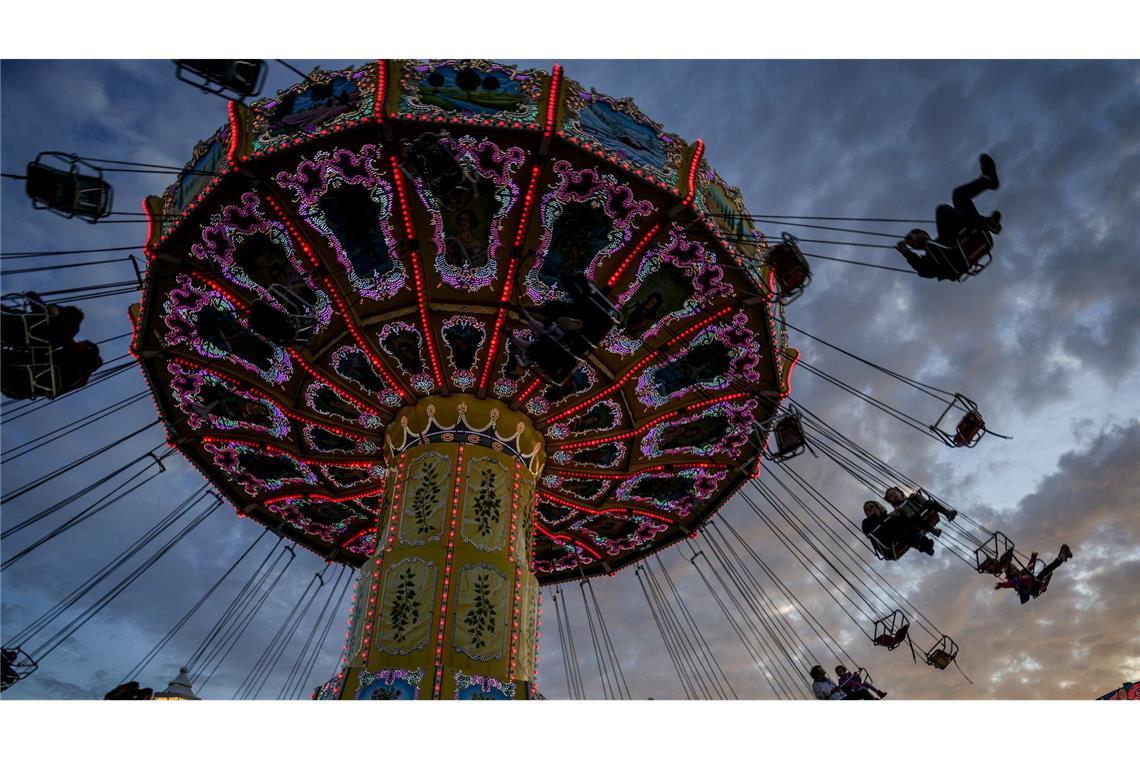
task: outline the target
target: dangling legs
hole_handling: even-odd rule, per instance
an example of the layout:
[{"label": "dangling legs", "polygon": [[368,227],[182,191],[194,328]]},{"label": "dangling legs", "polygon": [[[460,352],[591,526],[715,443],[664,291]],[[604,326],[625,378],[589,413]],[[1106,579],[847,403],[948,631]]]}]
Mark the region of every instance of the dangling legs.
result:
[{"label": "dangling legs", "polygon": [[1041,581],[1050,575],[1054,570],[1073,556],[1067,544],[1063,544],[1057,557],[1044,568],[1043,570],[1036,574],[1036,580]]}]

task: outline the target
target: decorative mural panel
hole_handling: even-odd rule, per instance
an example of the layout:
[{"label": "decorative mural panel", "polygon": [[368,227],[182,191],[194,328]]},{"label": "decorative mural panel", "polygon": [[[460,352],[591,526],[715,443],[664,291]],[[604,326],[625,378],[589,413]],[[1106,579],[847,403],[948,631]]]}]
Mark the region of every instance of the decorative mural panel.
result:
[{"label": "decorative mural panel", "polygon": [[460,61],[405,62],[401,86],[402,93],[398,112],[405,116],[429,118],[460,116],[491,117],[529,123],[535,121],[538,115],[537,102],[541,96],[541,82],[536,72],[519,72],[514,68],[486,61],[466,60]]},{"label": "decorative mural panel", "polygon": [[415,700],[419,698],[420,688],[425,673],[421,668],[416,670],[398,669],[387,669],[374,673],[362,669],[359,679],[360,685],[356,694],[356,700]]},{"label": "decorative mural panel", "polygon": [[457,583],[452,585],[455,593],[455,606],[452,641],[456,650],[475,660],[485,661],[502,659],[506,653],[507,635],[510,625],[511,582],[506,573],[486,562],[461,566],[456,574]]},{"label": "decorative mural panel", "polygon": [[348,382],[351,386],[378,400],[381,404],[391,407],[401,406],[402,399],[399,393],[385,382],[376,371],[367,354],[356,345],[345,345],[333,352],[331,359],[331,366],[337,375]]},{"label": "decorative mural panel", "polygon": [[452,460],[441,453],[429,451],[412,458],[407,467],[407,479],[403,486],[403,502],[399,525],[400,543],[408,545],[421,545],[439,540],[443,534],[445,521],[448,515],[451,496]]},{"label": "decorative mural panel", "polygon": [[718,297],[731,297],[734,289],[724,280],[725,272],[716,262],[716,257],[700,243],[687,239],[681,226],[671,225],[666,242],[648,250],[638,266],[634,280],[627,289],[618,296],[615,303],[622,316],[624,327],[615,327],[606,340],[605,347],[611,352],[625,356],[635,353],[647,341],[662,335],[670,336],[669,326],[708,310],[708,304]]},{"label": "decorative mural panel", "polygon": [[570,416],[565,422],[553,423],[547,430],[547,436],[554,439],[563,439],[568,437],[603,432],[615,429],[625,421],[626,417],[619,402],[613,399],[603,399],[594,404],[589,406],[579,414]]},{"label": "decorative mural panel", "polygon": [[392,185],[382,176],[385,171],[381,148],[374,145],[365,145],[356,152],[345,149],[316,152],[312,158],[303,160],[292,172],[279,172],[274,179],[292,199],[301,218],[327,241],[354,290],[367,298],[379,300],[392,297],[407,284],[407,273],[399,254],[398,240],[391,221],[394,200]]},{"label": "decorative mural panel", "polygon": [[511,474],[506,465],[496,458],[488,456],[472,456],[467,462],[464,480],[463,514],[461,520],[461,536],[463,541],[485,551],[493,552],[502,550],[510,527]]},{"label": "decorative mural panel", "polygon": [[435,594],[438,571],[434,563],[415,557],[411,557],[392,564],[388,569],[384,577],[378,616],[375,622],[374,637],[375,645],[378,650],[395,655],[404,655],[424,649],[428,644],[433,632],[435,604]]},{"label": "decorative mural panel", "polygon": [[307,385],[303,396],[306,406],[310,409],[335,420],[339,420],[359,425],[366,428],[379,428],[383,421],[376,415],[357,406],[356,402],[338,392],[332,387],[322,382],[316,381]]},{"label": "decorative mural panel", "polygon": [[285,288],[310,306],[317,323],[314,331],[317,335],[329,325],[332,314],[331,301],[327,293],[319,289],[300,259],[284,223],[266,218],[261,200],[254,192],[241,195],[240,203],[224,206],[211,217],[209,225],[203,227],[200,241],[190,247],[191,255],[218,268],[228,281],[287,313],[290,305],[280,299],[272,288]]},{"label": "decorative mural panel", "polygon": [[674,399],[705,391],[723,390],[735,382],[757,383],[761,378],[758,366],[760,361],[757,337],[747,326],[747,315],[738,312],[729,322],[717,323],[702,330],[688,343],[684,352],[646,369],[638,379],[636,393],[639,400],[649,408],[659,407]]},{"label": "decorative mural panel", "polygon": [[584,272],[589,280],[595,280],[597,269],[604,260],[631,241],[635,221],[652,213],[655,206],[648,200],[638,201],[630,187],[610,175],[600,174],[594,169],[575,170],[568,161],[560,160],[553,167],[556,184],[542,198],[540,208],[544,233],[537,250],[533,266],[524,278],[527,296],[537,303],[570,300],[562,283],[568,273]]},{"label": "decorative mural panel", "polygon": [[610,469],[618,466],[623,463],[627,452],[627,446],[624,440],[566,450],[558,450],[553,454],[552,460],[560,464],[588,468]]},{"label": "decorative mural panel", "polygon": [[310,467],[295,457],[284,452],[268,452],[253,446],[237,442],[217,442],[207,439],[202,447],[213,456],[213,464],[225,472],[232,481],[242,487],[246,493],[252,496],[268,491],[274,491],[290,484],[313,485],[317,483],[317,476]]},{"label": "decorative mural panel", "polygon": [[401,370],[411,376],[411,385],[418,391],[425,394],[430,393],[435,387],[435,381],[430,373],[425,353],[423,337],[417,327],[408,322],[396,321],[385,324],[379,333],[378,342],[384,352],[394,359]]},{"label": "decorative mural panel", "polygon": [[681,516],[688,516],[695,506],[716,493],[726,474],[725,469],[695,468],[683,468],[671,473],[650,472],[633,475],[619,486],[615,493],[615,500],[626,503],[638,503]]},{"label": "decorative mural panel", "polygon": [[252,148],[256,153],[281,147],[301,138],[311,138],[319,133],[351,122],[371,113],[377,88],[375,64],[369,64],[357,70],[327,71],[315,70],[304,80],[283,91],[273,98],[260,100],[252,104]]},{"label": "decorative mural panel", "polygon": [[442,339],[448,350],[448,360],[451,370],[451,383],[462,391],[470,390],[476,383],[475,368],[480,360],[480,350],[486,341],[486,327],[480,319],[466,315],[455,315],[443,320],[440,332]]},{"label": "decorative mural panel", "polygon": [[251,330],[246,319],[220,291],[208,285],[196,283],[189,275],[181,274],[176,276],[177,287],[170,291],[163,306],[166,331],[162,341],[169,347],[185,345],[201,356],[211,360],[224,359],[258,376],[271,385],[281,385],[291,376],[293,368],[289,356],[281,349]]},{"label": "decorative mural panel", "polygon": [[757,402],[753,399],[738,399],[714,404],[696,413],[663,422],[652,428],[643,438],[640,447],[642,454],[649,458],[687,454],[702,456],[723,456],[735,458],[744,446],[748,444],[757,421],[756,416]]},{"label": "decorative mural panel", "polygon": [[279,406],[272,400],[243,391],[216,374],[204,369],[194,369],[175,362],[169,362],[166,367],[171,376],[170,386],[175,402],[193,429],[212,428],[219,431],[248,430],[280,439],[290,434],[291,424]]},{"label": "decorative mural panel", "polygon": [[520,189],[512,177],[527,158],[522,148],[514,147],[504,150],[489,140],[481,140],[468,136],[455,140],[445,133],[440,142],[443,148],[454,155],[464,175],[463,185],[467,187],[460,197],[445,202],[433,195],[428,182],[414,175],[413,183],[431,217],[435,255],[435,268],[444,284],[460,290],[472,292],[491,287],[496,280],[504,223],[518,200]]},{"label": "decorative mural panel", "polygon": [[220,128],[208,139],[197,144],[193,151],[191,160],[176,182],[167,188],[163,197],[163,214],[161,223],[164,234],[174,227],[181,215],[202,199],[205,192],[217,184],[217,177],[226,169],[228,148],[231,138],[229,124]]},{"label": "decorative mural panel", "polygon": [[512,682],[504,683],[490,676],[476,675],[467,675],[458,670],[454,672],[455,700],[514,700],[516,693],[517,685]]},{"label": "decorative mural panel", "polygon": [[663,186],[672,188],[677,184],[679,172],[686,147],[677,136],[665,134],[661,126],[644,115],[630,98],[616,99],[592,90],[587,91],[575,82],[567,82],[566,114],[562,127],[563,134],[573,142],[589,149],[601,149],[627,168],[631,165],[636,167]]}]

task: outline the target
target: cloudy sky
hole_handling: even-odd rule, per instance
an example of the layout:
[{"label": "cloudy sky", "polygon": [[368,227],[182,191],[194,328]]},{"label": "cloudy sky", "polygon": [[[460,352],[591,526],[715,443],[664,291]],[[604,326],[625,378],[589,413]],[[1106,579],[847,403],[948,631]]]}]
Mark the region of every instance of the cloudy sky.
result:
[{"label": "cloudy sky", "polygon": [[[1000,207],[1004,225],[990,269],[964,284],[939,283],[896,272],[816,260],[811,289],[788,310],[788,322],[882,365],[976,399],[993,428],[1014,440],[987,439],[976,449],[950,451],[802,371],[794,378],[794,398],[973,517],[1014,537],[1019,547],[1051,557],[1064,540],[1077,556],[1059,572],[1047,594],[1025,606],[941,550],[935,558],[911,555],[882,571],[960,645],[962,675],[914,664],[906,653],[875,650],[747,508],[733,501],[723,513],[797,595],[894,697],[916,699],[1091,698],[1140,675],[1140,467],[1140,259],[1134,249],[1140,213],[1140,65],[1134,62],[561,61],[569,77],[613,96],[629,96],[671,132],[706,141],[706,159],[743,194],[755,214],[928,219],[954,186],[975,176],[982,150],[997,158],[1003,187],[978,199],[983,212]],[[5,61],[0,70],[0,166],[17,174],[39,150],[54,149],[100,158],[182,165],[195,143],[225,121],[225,103],[175,82],[170,62]],[[223,508],[43,663],[38,673],[4,695],[6,699],[97,698],[115,684],[261,532]],[[71,590],[202,483],[176,455],[152,484],[10,567],[2,579],[4,641]],[[684,696],[631,570],[594,586],[634,698]],[[29,209],[20,182],[2,181],[2,252],[137,245],[146,230],[134,222],[92,227]],[[661,555],[741,698],[772,698],[771,692],[680,551]],[[111,417],[2,466],[4,494],[155,419],[144,397]],[[323,563],[300,551],[276,594],[203,692],[207,698],[230,699],[277,626]],[[94,389],[14,420],[24,407],[5,400],[2,442],[6,450],[146,389],[140,373],[130,371]],[[924,420],[942,411],[933,400],[800,335],[792,338],[809,362]],[[161,441],[153,428],[101,457],[2,507],[5,529],[83,487]],[[57,263],[41,259],[4,260],[3,291],[50,290],[133,278],[130,262],[16,275],[13,269]],[[158,688],[173,676],[237,588],[226,584],[141,676]],[[804,458],[794,467],[839,505],[857,515],[866,491],[825,459]],[[568,695],[552,604],[546,597],[539,686],[552,699]],[[128,296],[85,302],[84,336],[98,341],[127,332]],[[566,587],[587,694],[602,696],[577,589]],[[168,176],[123,174],[114,176],[117,209],[135,211],[144,195],[160,192]],[[809,252],[894,266],[903,262],[892,250],[805,244]],[[90,501],[79,502],[3,542],[5,559]],[[313,678],[332,673],[348,608],[344,608]],[[300,646],[299,635],[261,696],[274,697]],[[807,238],[884,242],[848,233],[814,231]],[[285,68],[273,66],[268,91],[296,79]],[[106,359],[126,354],[125,339],[103,345]],[[865,229],[902,233],[912,225],[877,224]],[[262,542],[241,568],[259,563],[269,542]],[[549,70],[551,60],[513,62]]]}]

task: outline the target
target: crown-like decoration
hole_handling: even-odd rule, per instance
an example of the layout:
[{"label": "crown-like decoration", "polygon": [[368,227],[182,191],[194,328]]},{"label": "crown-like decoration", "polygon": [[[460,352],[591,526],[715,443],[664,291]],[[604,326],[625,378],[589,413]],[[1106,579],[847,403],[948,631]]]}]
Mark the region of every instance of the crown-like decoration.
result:
[{"label": "crown-like decoration", "polygon": [[448,443],[455,442],[485,446],[500,452],[507,452],[518,458],[531,472],[537,475],[543,466],[539,456],[543,448],[542,440],[538,440],[529,448],[523,442],[526,424],[520,421],[515,425],[513,433],[507,436],[499,431],[500,410],[496,407],[490,408],[486,424],[479,426],[468,419],[468,403],[460,402],[455,406],[456,422],[450,426],[438,420],[436,404],[427,404],[425,411],[428,420],[421,430],[415,430],[407,412],[401,413],[398,419],[398,431],[393,435],[396,425],[389,426],[386,441],[389,454],[394,457],[410,448],[431,443]]}]

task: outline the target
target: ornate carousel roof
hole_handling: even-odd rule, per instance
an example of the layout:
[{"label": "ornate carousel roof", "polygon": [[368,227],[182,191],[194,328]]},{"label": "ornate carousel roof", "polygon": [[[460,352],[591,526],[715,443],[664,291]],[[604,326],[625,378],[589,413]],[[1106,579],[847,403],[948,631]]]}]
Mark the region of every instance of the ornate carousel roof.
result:
[{"label": "ornate carousel roof", "polygon": [[[228,123],[199,145],[176,183],[144,205],[151,219],[146,289],[132,315],[136,328],[133,349],[140,357],[171,439],[243,516],[265,523],[330,560],[360,566],[374,551],[377,510],[385,487],[384,434],[399,412],[426,397],[461,394],[498,400],[527,415],[545,438],[546,465],[538,486],[534,569],[542,583],[613,571],[693,533],[758,469],[765,441],[757,429],[785,397],[795,354],[777,329],[761,233],[750,225],[737,188],[729,187],[702,158],[703,145],[666,132],[631,102],[594,92],[554,71],[522,70],[485,61],[380,61],[352,70],[314,73],[306,81],[250,106],[230,103]],[[564,274],[583,271],[620,312],[621,321],[560,386],[546,382],[520,361],[520,346],[533,337],[523,312],[567,301]],[[258,301],[288,311],[291,292],[311,306],[315,319],[304,347],[284,347],[251,326],[251,309]],[[409,170],[408,147],[426,134],[459,162],[470,186],[458,203],[431,174]]]}]

